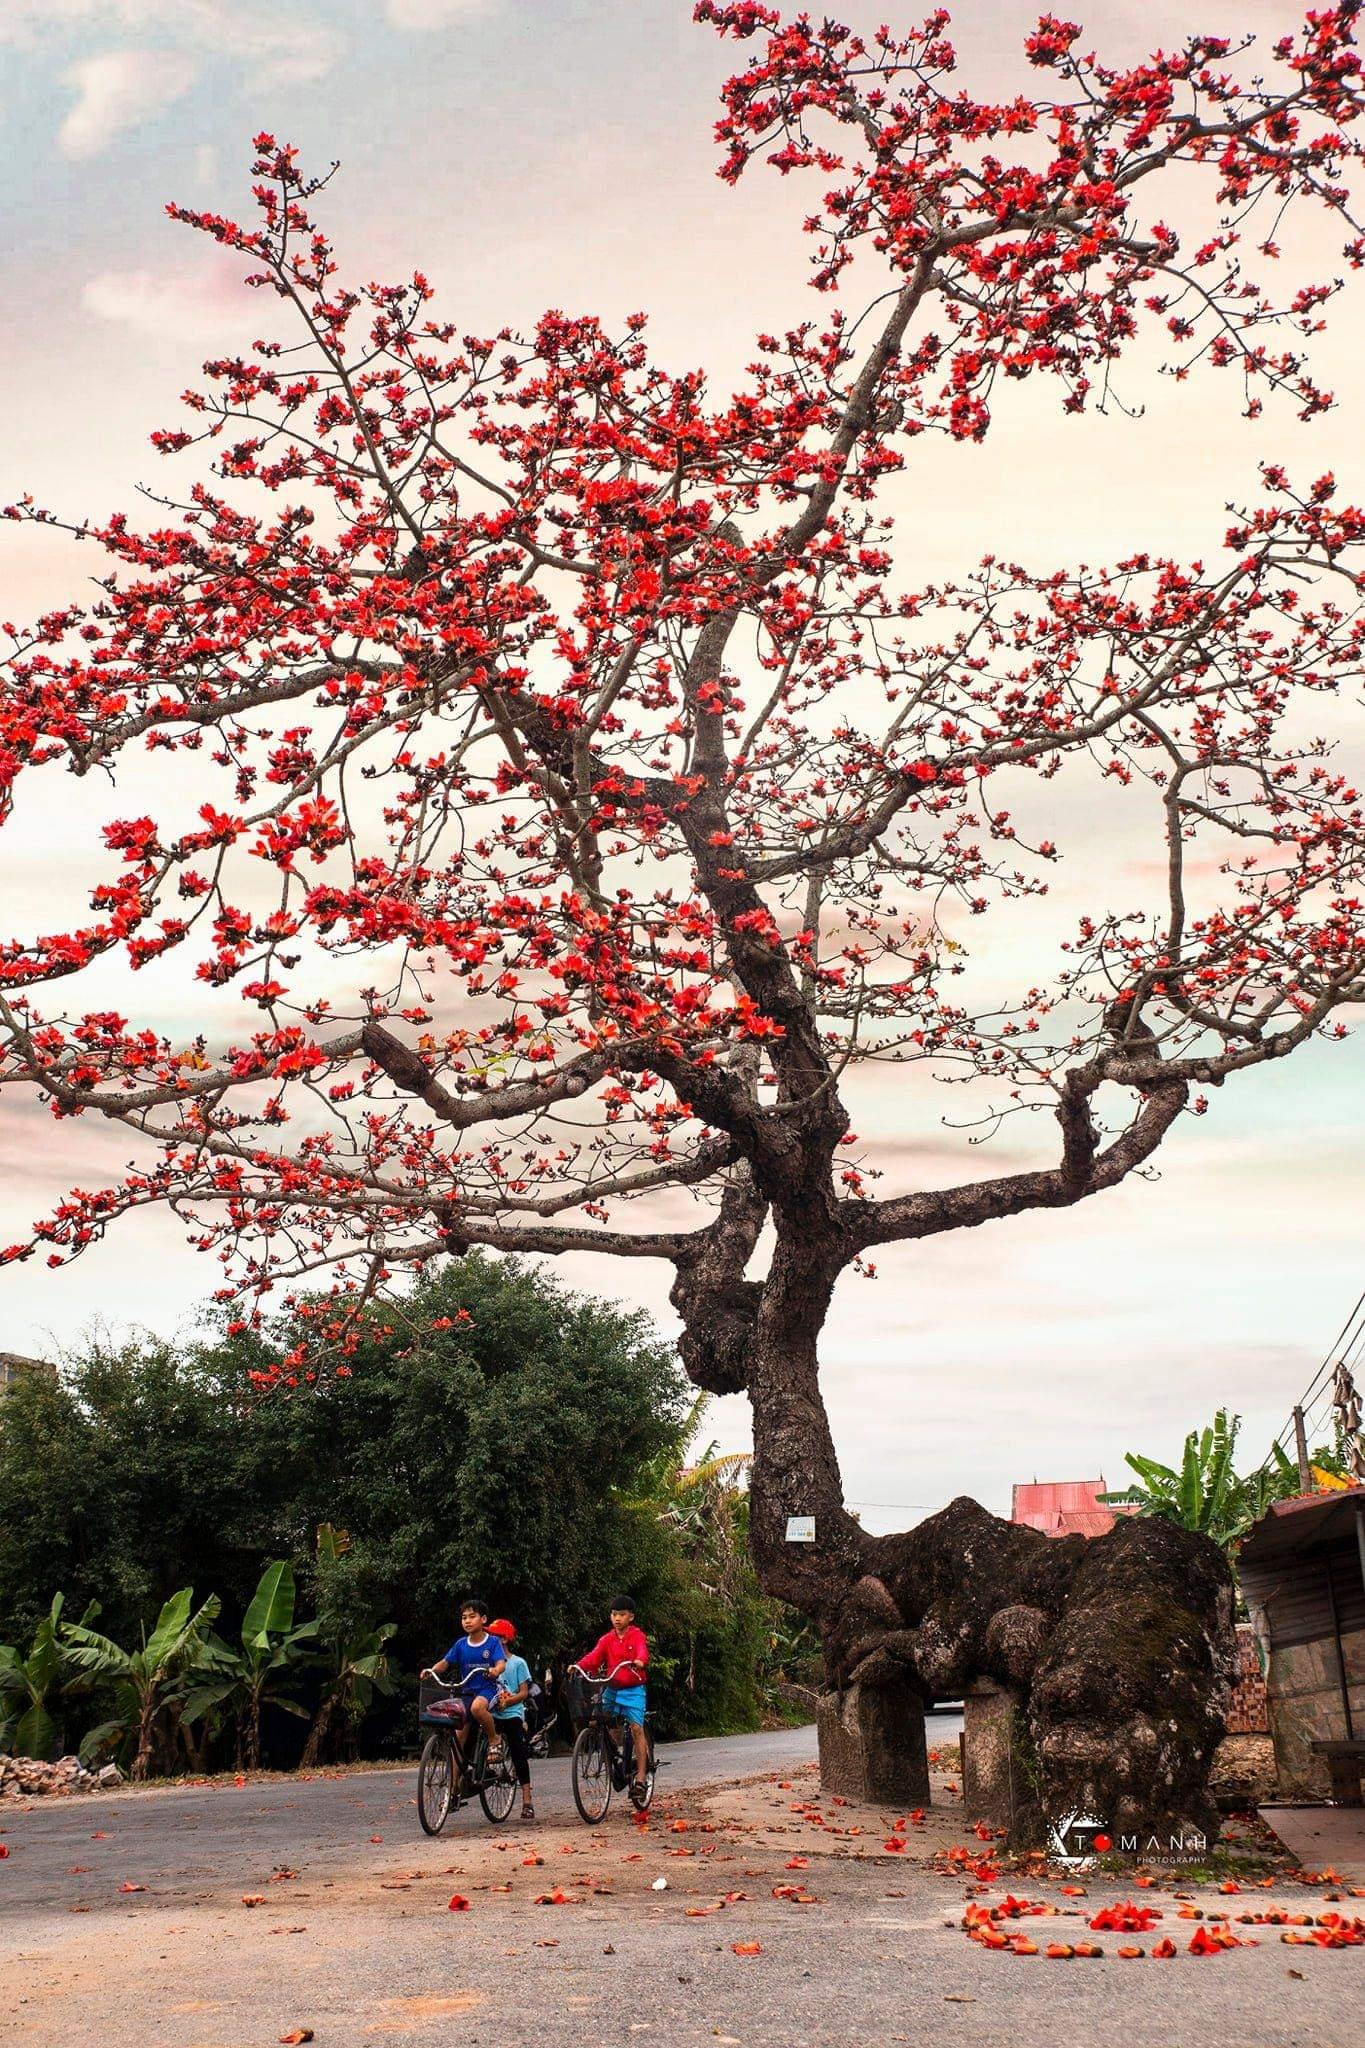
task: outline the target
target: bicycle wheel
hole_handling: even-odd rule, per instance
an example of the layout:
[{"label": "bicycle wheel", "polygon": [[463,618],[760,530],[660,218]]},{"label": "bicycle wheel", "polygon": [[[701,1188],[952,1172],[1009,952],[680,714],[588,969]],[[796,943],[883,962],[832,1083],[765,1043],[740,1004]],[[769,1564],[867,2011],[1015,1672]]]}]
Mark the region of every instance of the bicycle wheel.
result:
[{"label": "bicycle wheel", "polygon": [[516,1796],[517,1784],[514,1768],[509,1757],[505,1753],[500,1761],[487,1768],[479,1786],[479,1800],[489,1821],[500,1824],[510,1816]]},{"label": "bicycle wheel", "polygon": [[590,1726],[580,1732],[575,1743],[572,1760],[572,1786],[575,1803],[582,1819],[591,1826],[606,1818],[612,1796],[612,1778],[607,1744],[601,1728]]},{"label": "bicycle wheel", "polygon": [[454,1796],[454,1762],[450,1739],[439,1733],[432,1733],[427,1740],[420,1759],[417,1802],[420,1825],[426,1834],[434,1835],[440,1832],[449,1816]]}]

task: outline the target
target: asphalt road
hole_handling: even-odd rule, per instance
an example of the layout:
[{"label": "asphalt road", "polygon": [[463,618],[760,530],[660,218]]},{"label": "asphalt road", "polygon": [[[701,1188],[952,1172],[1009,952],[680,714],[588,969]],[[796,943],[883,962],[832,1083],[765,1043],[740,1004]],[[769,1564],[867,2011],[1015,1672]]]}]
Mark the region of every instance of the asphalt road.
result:
[{"label": "asphalt road", "polygon": [[[881,1851],[882,1818],[857,1839],[810,1834],[794,1810],[812,1779],[790,1780],[814,1751],[811,1730],[670,1748],[667,1799],[645,1833],[622,1811],[592,1833],[573,1816],[563,1761],[540,1769],[537,1827],[489,1829],[476,1807],[432,1843],[417,1831],[410,1771],[139,1793],[0,1810],[9,1857],[0,1863],[0,2036],[29,2048],[254,2048],[309,2027],[318,2048],[378,2048],[397,2040],[425,2048],[483,2036],[514,2048],[619,2048],[653,2039],[686,2048],[841,2048],[863,2040],[987,2048],[1092,2048],[1097,2036],[1144,2048],[1359,2048],[1364,1953],[1284,1948],[1268,1929],[1261,1946],[1201,1961],[1183,1952],[1190,1928],[1170,1922],[1183,1951],[1172,1963],[1117,1960],[1061,1963],[990,1954],[963,1939],[961,1885]],[[761,1772],[741,1817],[708,1827],[709,1785]],[[813,1895],[806,1906],[775,1896],[796,1849],[809,1856],[794,1880]],[[571,1904],[559,1912],[535,1902],[556,1890]],[[453,1893],[470,1899],[469,1912],[447,1910]]]},{"label": "asphalt road", "polygon": [[[27,1811],[0,1805],[0,1826],[13,1853],[0,1872],[0,1914],[66,1912],[74,1899],[99,1896],[104,1875],[147,1884],[149,1894],[188,1892],[211,1885],[251,1891],[278,1866],[319,1871],[347,1870],[359,1851],[382,1847],[386,1856],[360,1859],[377,1865],[397,1853],[430,1864],[438,1853],[420,1831],[415,1812],[415,1766],[398,1770],[350,1772],[303,1781],[287,1777],[254,1781],[239,1789],[226,1779],[203,1788],[148,1789],[112,1796],[33,1803]],[[815,1759],[815,1730],[811,1727],[661,1746],[660,1795],[766,1770],[793,1768]],[[568,1757],[556,1757],[532,1767],[539,1828],[584,1829],[572,1802]],[[483,1845],[491,1827],[475,1803],[454,1816],[439,1839],[441,1863],[467,1844]],[[89,1886],[71,1884],[73,1864],[95,1881]],[[522,1837],[515,1816],[504,1828]]]}]

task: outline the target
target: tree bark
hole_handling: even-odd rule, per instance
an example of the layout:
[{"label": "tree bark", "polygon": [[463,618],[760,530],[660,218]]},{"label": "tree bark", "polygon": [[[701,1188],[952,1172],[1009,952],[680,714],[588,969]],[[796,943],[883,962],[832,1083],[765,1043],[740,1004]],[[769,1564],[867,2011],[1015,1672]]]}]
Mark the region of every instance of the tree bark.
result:
[{"label": "tree bark", "polygon": [[140,1710],[136,1750],[130,1776],[137,1781],[143,1781],[148,1777],[153,1753],[154,1725],[156,1707],[155,1702],[144,1702]]},{"label": "tree bark", "polygon": [[[828,1309],[836,1274],[823,1270],[807,1246],[778,1244],[747,1351],[747,1386],[754,1418],[754,1460],[751,1470],[750,1531],[754,1557],[766,1591],[804,1610],[823,1630],[835,1628],[853,1584],[861,1577],[863,1534],[844,1506],[841,1474],[819,1383],[818,1340]],[[787,1542],[788,1517],[814,1517],[817,1539],[812,1545]]]},{"label": "tree bark", "polygon": [[339,1697],[339,1690],[330,1690],[322,1699],[312,1722],[300,1760],[300,1768],[313,1768],[321,1759]]},{"label": "tree bark", "polygon": [[258,1770],[260,1763],[260,1727],[261,1703],[258,1695],[250,1693],[243,1716],[242,1744],[245,1770]]},{"label": "tree bark", "polygon": [[[1121,1517],[1105,1537],[1054,1537],[1000,1520],[965,1496],[909,1532],[880,1538],[866,1533],[844,1507],[839,1467],[818,1382],[818,1338],[834,1280],[807,1252],[778,1245],[747,1349],[747,1384],[755,1418],[750,1543],[764,1590],[801,1608],[821,1629],[829,1687],[912,1688],[927,1700],[959,1697],[974,1680],[991,1679],[1011,1693],[1021,1734],[1020,1768],[1035,1795],[1015,1826],[1020,1846],[1072,1812],[1093,1815],[1115,1838],[1140,1834],[1144,1844],[1217,1832],[1206,1782],[1230,1695],[1234,1664],[1232,1575],[1211,1541],[1159,1519]],[[788,1516],[814,1516],[815,1544],[788,1543]]]}]

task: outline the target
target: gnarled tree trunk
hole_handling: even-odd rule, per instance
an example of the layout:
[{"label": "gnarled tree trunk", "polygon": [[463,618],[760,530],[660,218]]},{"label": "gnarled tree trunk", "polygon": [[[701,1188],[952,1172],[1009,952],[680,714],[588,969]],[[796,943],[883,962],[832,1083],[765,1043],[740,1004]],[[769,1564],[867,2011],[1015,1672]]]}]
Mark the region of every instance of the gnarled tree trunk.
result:
[{"label": "gnarled tree trunk", "polygon": [[[830,1688],[909,1689],[926,1700],[960,1697],[975,1679],[994,1680],[1015,1702],[1021,1768],[1031,1792],[1014,1818],[1016,1840],[1077,1812],[1095,1817],[1113,1836],[1166,1841],[1217,1831],[1206,1782],[1223,1723],[1233,1673],[1232,1582],[1226,1562],[1210,1540],[1158,1519],[1121,1518],[1105,1537],[1054,1537],[1000,1520],[966,1497],[902,1535],[870,1536],[845,1510],[838,1464],[818,1382],[817,1345],[832,1282],[808,1251],[779,1245],[746,1345],[746,1382],[754,1417],[751,1528],[755,1564],[765,1588],[809,1613],[821,1628]],[[814,1516],[815,1544],[788,1543],[788,1516]],[[888,1712],[867,1721],[881,1730],[905,1727],[904,1713]]]}]

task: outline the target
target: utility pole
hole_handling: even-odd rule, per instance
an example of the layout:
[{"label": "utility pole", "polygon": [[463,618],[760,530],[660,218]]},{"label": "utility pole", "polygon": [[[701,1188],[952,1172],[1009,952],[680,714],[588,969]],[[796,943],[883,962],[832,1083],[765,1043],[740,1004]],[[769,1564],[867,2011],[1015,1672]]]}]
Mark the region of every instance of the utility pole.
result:
[{"label": "utility pole", "polygon": [[1302,1493],[1309,1493],[1312,1489],[1303,1408],[1297,1405],[1293,1408],[1293,1414],[1300,1488]]},{"label": "utility pole", "polygon": [[1342,1358],[1335,1368],[1333,1398],[1346,1461],[1351,1478],[1356,1484],[1365,1483],[1365,1447],[1362,1443],[1362,1403],[1346,1360]]}]

